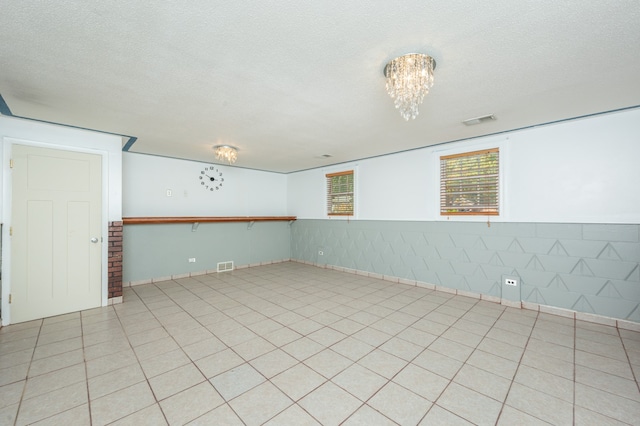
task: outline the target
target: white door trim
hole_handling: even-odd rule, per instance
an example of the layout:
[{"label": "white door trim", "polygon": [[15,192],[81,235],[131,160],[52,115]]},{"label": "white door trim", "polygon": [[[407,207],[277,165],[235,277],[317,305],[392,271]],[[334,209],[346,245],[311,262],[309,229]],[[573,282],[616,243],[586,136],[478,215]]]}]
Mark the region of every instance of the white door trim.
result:
[{"label": "white door trim", "polygon": [[3,182],[2,213],[4,220],[2,231],[2,326],[11,324],[11,306],[8,301],[11,293],[11,239],[9,233],[9,228],[12,222],[12,176],[9,162],[11,158],[12,149],[14,144],[33,146],[37,147],[100,155],[102,160],[102,172],[101,243],[102,248],[101,271],[101,306],[107,306],[108,302],[108,221],[109,169],[109,152],[102,150],[91,149],[55,143],[49,143],[31,140],[20,139],[11,137],[3,137],[3,162],[2,166]]}]

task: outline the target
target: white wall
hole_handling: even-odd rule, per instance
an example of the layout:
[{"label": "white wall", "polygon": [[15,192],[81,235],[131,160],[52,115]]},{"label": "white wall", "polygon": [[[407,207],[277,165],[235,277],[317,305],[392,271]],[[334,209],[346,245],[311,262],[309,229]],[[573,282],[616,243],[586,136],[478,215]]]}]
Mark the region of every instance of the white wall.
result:
[{"label": "white wall", "polygon": [[[281,174],[220,165],[216,165],[223,174],[225,180],[221,190],[213,192],[206,191],[200,183],[199,177],[202,170],[212,164],[208,163],[176,159],[133,153],[123,153],[123,217],[165,216],[283,216],[287,214],[286,191],[286,175]],[[172,196],[167,196],[167,190],[171,191]]]},{"label": "white wall", "polygon": [[288,214],[302,218],[326,219],[324,176],[327,172],[357,167],[356,183],[357,219],[378,220],[433,220],[486,221],[487,217],[440,217],[439,212],[439,156],[494,147],[500,147],[501,173],[501,213],[499,217],[491,217],[491,221],[514,222],[619,223],[640,223],[640,109],[633,109],[480,138],[369,159],[330,168],[309,170],[288,175]]}]

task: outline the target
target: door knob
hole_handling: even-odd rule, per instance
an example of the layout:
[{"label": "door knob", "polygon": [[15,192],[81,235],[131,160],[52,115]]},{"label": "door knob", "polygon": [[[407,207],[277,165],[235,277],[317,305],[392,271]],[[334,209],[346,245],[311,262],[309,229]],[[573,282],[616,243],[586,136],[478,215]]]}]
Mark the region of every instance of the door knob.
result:
[{"label": "door knob", "polygon": [[97,243],[98,242],[98,238],[96,237],[92,237],[90,241],[93,243]]}]

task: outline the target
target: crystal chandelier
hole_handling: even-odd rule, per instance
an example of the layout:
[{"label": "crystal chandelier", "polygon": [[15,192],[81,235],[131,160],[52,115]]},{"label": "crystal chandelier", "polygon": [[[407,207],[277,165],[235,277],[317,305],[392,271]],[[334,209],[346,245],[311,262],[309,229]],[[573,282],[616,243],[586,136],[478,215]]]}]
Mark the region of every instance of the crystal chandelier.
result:
[{"label": "crystal chandelier", "polygon": [[415,119],[419,112],[418,107],[422,103],[425,96],[429,91],[433,84],[434,76],[433,72],[436,67],[436,63],[434,59],[426,54],[410,53],[399,57],[390,61],[384,68],[384,74],[386,78],[386,89],[388,93],[394,100],[395,107],[400,110],[401,115],[407,122],[410,118]]},{"label": "crystal chandelier", "polygon": [[230,164],[234,164],[237,159],[237,148],[227,145],[218,145],[214,147],[215,153],[217,160],[221,160],[226,161]]}]

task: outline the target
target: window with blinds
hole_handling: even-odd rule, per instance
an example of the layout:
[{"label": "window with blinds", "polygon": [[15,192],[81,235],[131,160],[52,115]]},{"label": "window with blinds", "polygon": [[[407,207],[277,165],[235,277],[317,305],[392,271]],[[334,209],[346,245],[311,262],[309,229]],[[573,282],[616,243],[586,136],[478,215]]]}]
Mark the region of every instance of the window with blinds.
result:
[{"label": "window with blinds", "polygon": [[354,175],[353,170],[335,173],[326,174],[327,196],[327,215],[353,215],[354,207]]},{"label": "window with blinds", "polygon": [[440,215],[499,215],[499,148],[465,153],[440,157]]}]

